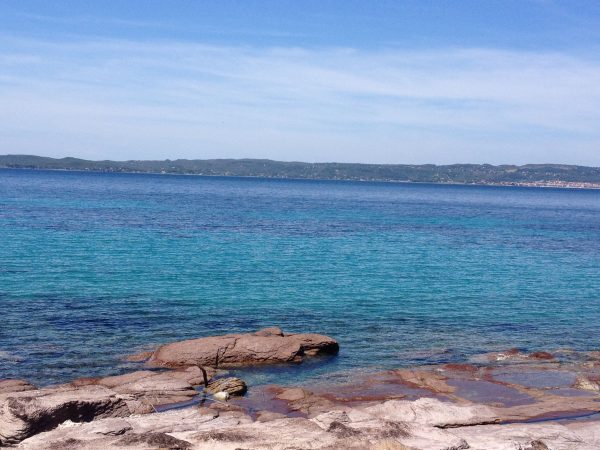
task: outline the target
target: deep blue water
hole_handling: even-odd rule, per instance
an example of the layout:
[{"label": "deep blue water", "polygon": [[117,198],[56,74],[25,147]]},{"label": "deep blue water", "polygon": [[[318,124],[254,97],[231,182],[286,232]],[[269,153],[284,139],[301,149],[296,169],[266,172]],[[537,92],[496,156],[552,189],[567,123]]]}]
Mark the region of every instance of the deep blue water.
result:
[{"label": "deep blue water", "polygon": [[0,170],[0,378],[21,377],[44,385],[77,377],[113,373],[133,368],[119,358],[162,342],[277,325],[290,332],[321,332],[340,340],[341,353],[329,360],[253,373],[252,382],[310,382],[362,371],[433,362],[466,360],[472,354],[518,346],[528,350],[568,347],[580,350],[600,348],[600,191],[521,188],[223,178],[181,176]]}]

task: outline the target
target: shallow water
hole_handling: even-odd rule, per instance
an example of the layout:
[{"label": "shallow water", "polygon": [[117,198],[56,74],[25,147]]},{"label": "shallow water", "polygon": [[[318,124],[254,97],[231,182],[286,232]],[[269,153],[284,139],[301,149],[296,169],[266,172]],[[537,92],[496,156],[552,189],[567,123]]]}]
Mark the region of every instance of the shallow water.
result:
[{"label": "shallow water", "polygon": [[275,324],[291,332],[314,331],[328,334],[340,340],[341,352],[337,358],[250,373],[250,382],[309,383],[347,374],[416,364],[462,361],[473,354],[515,347],[532,350],[570,347],[579,350],[600,348],[600,191],[317,181],[304,181],[181,176],[0,170],[0,378],[21,377],[44,385],[77,377],[113,373],[133,368],[118,358],[163,342],[235,331],[248,331]]},{"label": "shallow water", "polygon": [[514,388],[487,381],[479,380],[466,380],[456,379],[447,381],[448,385],[456,388],[454,393],[459,397],[470,400],[475,403],[481,403],[504,407],[509,407],[525,405],[536,403],[535,398]]},{"label": "shallow water", "polygon": [[570,386],[575,382],[577,374],[574,372],[559,370],[524,370],[521,368],[518,370],[507,371],[494,374],[494,379],[505,383],[516,384],[527,387],[539,389],[558,388],[566,388]]}]

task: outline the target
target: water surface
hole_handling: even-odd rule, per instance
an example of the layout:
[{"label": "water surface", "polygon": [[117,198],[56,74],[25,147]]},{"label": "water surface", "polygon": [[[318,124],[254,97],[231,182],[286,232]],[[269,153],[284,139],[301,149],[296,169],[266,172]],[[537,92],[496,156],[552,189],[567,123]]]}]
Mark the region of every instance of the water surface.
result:
[{"label": "water surface", "polygon": [[348,373],[435,362],[461,361],[476,353],[513,347],[535,350],[568,347],[579,350],[600,349],[600,191],[523,188],[254,179],[213,177],[0,170],[0,378],[21,377],[44,385],[77,377],[116,373],[130,368],[119,357],[163,342],[277,325],[290,332],[308,331],[329,334],[340,341],[341,355],[331,360],[269,370],[254,370],[250,376],[253,382],[306,382],[343,377]]}]

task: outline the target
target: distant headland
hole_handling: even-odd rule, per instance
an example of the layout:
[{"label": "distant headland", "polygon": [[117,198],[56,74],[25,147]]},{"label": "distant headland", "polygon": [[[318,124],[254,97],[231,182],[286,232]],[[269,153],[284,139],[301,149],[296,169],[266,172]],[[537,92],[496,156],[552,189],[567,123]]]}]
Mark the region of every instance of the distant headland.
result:
[{"label": "distant headland", "polygon": [[93,161],[69,157],[59,159],[29,155],[0,155],[0,168],[85,171],[94,172],[179,174],[184,175],[258,177],[286,179],[337,180],[463,184],[576,188],[600,188],[600,167],[554,164],[500,165],[480,164],[422,165],[345,163],[320,163],[286,162],[263,159],[220,159],[190,160],[186,159],[164,160]]}]

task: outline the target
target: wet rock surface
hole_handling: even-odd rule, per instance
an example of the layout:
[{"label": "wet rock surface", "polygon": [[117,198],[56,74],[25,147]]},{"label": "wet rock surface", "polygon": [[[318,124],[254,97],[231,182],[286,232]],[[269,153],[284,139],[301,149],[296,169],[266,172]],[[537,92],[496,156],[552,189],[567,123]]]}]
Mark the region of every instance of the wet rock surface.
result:
[{"label": "wet rock surface", "polygon": [[160,346],[152,353],[147,362],[149,366],[177,368],[197,365],[218,368],[225,368],[255,365],[300,362],[307,357],[325,354],[336,354],[339,350],[339,345],[335,340],[327,336],[316,334],[285,334],[278,328],[265,328],[254,333],[244,334],[233,334],[201,338],[177,342]]}]

